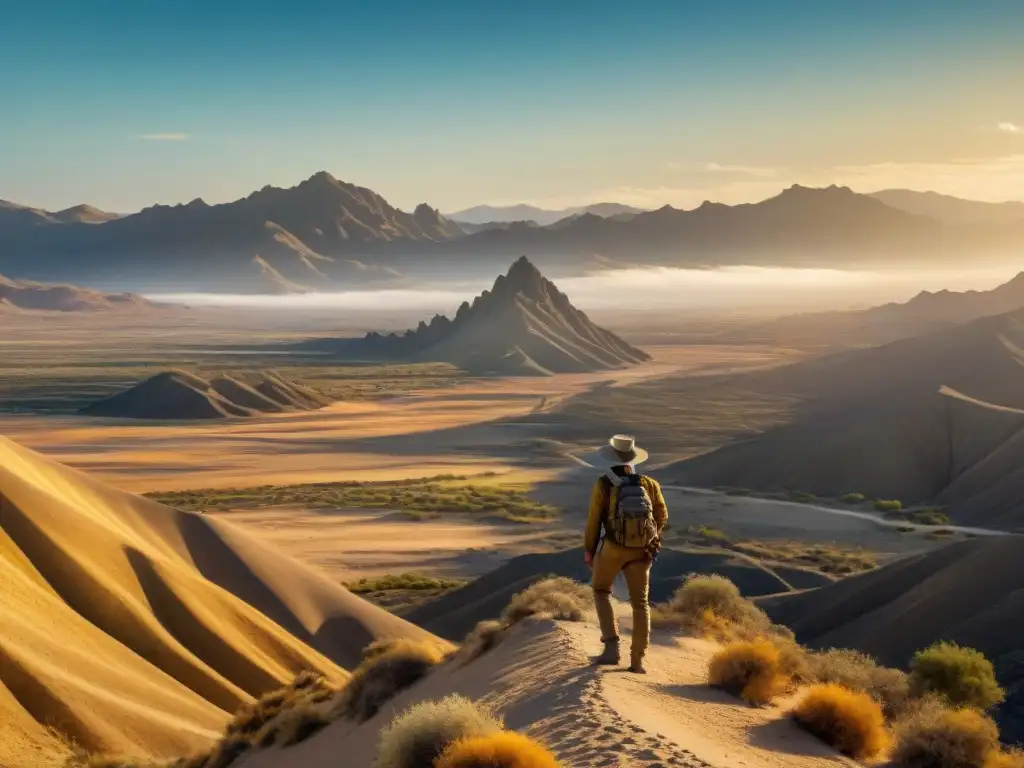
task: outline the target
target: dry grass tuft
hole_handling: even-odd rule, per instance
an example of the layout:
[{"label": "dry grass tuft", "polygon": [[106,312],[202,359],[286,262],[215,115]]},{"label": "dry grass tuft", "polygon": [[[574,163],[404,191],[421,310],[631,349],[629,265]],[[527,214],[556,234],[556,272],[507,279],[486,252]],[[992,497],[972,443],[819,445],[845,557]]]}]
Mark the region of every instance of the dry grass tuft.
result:
[{"label": "dry grass tuft", "polygon": [[999,751],[998,728],[992,719],[973,709],[951,709],[935,697],[927,697],[913,712],[902,719],[895,725],[895,744],[891,754],[892,764],[899,768],[976,768],[984,765]]},{"label": "dry grass tuft", "polygon": [[431,669],[445,658],[445,652],[434,643],[403,640],[392,642],[387,649],[376,651],[364,659],[363,663],[354,671],[350,680],[339,696],[331,714],[363,722],[373,717],[386,702],[424,677]]},{"label": "dry grass tuft", "polygon": [[767,704],[786,687],[789,681],[782,670],[779,650],[770,640],[762,638],[751,641],[735,641],[725,646],[714,654],[709,665],[709,684],[740,696],[750,704],[759,705]]},{"label": "dry grass tuft", "polygon": [[582,621],[585,610],[592,604],[592,594],[591,589],[567,577],[550,577],[536,582],[512,597],[501,618],[504,625],[511,626],[530,616],[544,617],[569,621]]},{"label": "dry grass tuft", "polygon": [[940,696],[954,706],[966,706],[985,711],[1002,702],[1006,694],[998,684],[991,662],[979,651],[949,642],[938,642],[916,653],[911,662],[910,686],[913,693],[918,696],[933,694]]},{"label": "dry grass tuft", "polygon": [[910,701],[909,681],[908,676],[900,670],[878,666],[873,658],[858,651],[832,648],[826,651],[807,654],[808,678],[819,683],[834,683],[854,691],[864,692],[880,704],[886,717],[892,719],[904,713]]},{"label": "dry grass tuft", "polygon": [[842,753],[859,759],[875,757],[886,749],[888,741],[883,712],[879,704],[866,693],[855,691],[833,683],[815,685],[808,689],[791,713],[796,722],[806,730]]},{"label": "dry grass tuft", "polygon": [[251,737],[235,734],[226,737],[219,742],[205,762],[201,763],[202,768],[228,768],[240,757],[251,749],[255,745]]},{"label": "dry grass tuft", "polygon": [[506,731],[487,735],[460,739],[449,746],[434,764],[434,768],[559,768],[559,762],[545,747],[522,734],[512,731]]},{"label": "dry grass tuft", "polygon": [[984,768],[1024,768],[1024,750],[1014,748],[1004,751],[994,751],[989,754],[984,763]]},{"label": "dry grass tuft", "polygon": [[738,588],[728,579],[718,575],[703,575],[691,574],[666,604],[657,608],[652,617],[655,623],[664,626],[679,627],[694,634],[722,639],[752,639],[777,632],[787,634],[780,628],[776,629],[764,611],[742,596]]},{"label": "dry grass tuft", "polygon": [[422,768],[432,765],[452,743],[462,739],[493,734],[502,730],[502,723],[484,708],[461,696],[450,696],[444,699],[417,704],[395,719],[381,734],[374,768]]},{"label": "dry grass tuft", "polygon": [[476,626],[467,636],[463,642],[458,655],[460,660],[464,664],[474,660],[483,655],[500,643],[504,637],[506,626],[498,621],[487,620],[479,622]]}]

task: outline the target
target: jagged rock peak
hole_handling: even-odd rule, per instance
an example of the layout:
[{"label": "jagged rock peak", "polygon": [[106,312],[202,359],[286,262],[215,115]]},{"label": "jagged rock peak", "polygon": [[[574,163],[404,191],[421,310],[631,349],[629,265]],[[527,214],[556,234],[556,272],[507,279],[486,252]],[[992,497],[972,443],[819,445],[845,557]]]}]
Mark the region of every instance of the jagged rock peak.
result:
[{"label": "jagged rock peak", "polygon": [[532,289],[542,284],[544,279],[538,268],[524,255],[513,263],[504,277],[509,286],[521,291]]}]

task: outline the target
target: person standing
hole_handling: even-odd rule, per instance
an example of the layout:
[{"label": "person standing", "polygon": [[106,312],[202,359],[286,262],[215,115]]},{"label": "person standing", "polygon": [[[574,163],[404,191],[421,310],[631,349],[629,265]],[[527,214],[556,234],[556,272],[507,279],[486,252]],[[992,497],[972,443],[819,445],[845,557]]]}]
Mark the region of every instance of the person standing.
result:
[{"label": "person standing", "polygon": [[584,540],[585,562],[592,570],[592,584],[604,650],[593,662],[602,665],[618,665],[621,659],[618,627],[611,601],[611,588],[619,572],[624,574],[633,613],[633,625],[629,672],[645,674],[644,658],[649,644],[650,632],[649,586],[651,565],[660,545],[661,535],[669,516],[660,486],[654,479],[637,473],[634,467],[648,459],[648,452],[638,447],[633,436],[618,434],[597,452],[607,471],[596,481],[592,492]]}]

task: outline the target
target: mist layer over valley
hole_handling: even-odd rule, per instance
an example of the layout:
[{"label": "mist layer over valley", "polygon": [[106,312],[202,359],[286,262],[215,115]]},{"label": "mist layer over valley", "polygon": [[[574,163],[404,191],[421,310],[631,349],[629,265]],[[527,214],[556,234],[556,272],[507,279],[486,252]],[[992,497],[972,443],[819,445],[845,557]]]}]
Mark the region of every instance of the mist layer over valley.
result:
[{"label": "mist layer over valley", "polygon": [[[774,314],[869,307],[890,302],[905,302],[922,291],[944,291],[955,285],[957,291],[990,290],[1012,278],[1019,270],[1019,264],[958,268],[854,270],[743,266],[708,269],[680,269],[664,267],[612,269],[557,281],[580,307],[588,310],[633,313],[644,310]],[[453,312],[463,300],[489,287],[491,280],[463,279],[454,274],[448,279],[426,281],[415,287],[285,294],[279,295],[187,292],[154,292],[146,295],[153,300],[199,307],[240,307],[290,311],[307,310]]]}]

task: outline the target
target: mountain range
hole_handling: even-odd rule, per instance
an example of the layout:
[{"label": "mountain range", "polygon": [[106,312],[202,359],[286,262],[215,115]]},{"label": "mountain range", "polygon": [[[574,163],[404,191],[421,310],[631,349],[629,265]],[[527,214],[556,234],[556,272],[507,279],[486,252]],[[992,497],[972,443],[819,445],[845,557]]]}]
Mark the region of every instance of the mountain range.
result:
[{"label": "mountain range", "polygon": [[480,375],[546,375],[619,368],[649,360],[650,356],[609,331],[595,325],[525,257],[520,257],[505,274],[497,278],[492,289],[461,305],[453,319],[438,315],[401,335],[371,333],[362,339],[312,342],[311,347],[321,350],[354,357],[448,362]]},{"label": "mountain range", "polygon": [[643,209],[618,203],[609,202],[552,210],[525,204],[506,206],[481,205],[448,214],[447,217],[461,224],[484,225],[493,223],[532,222],[541,226],[553,224],[564,219],[581,215],[594,215],[606,218],[641,213]]},{"label": "mountain range", "polygon": [[[581,211],[546,226],[527,221],[484,227],[458,224],[424,202],[410,213],[397,209],[375,192],[320,172],[290,189],[266,187],[238,201],[211,206],[199,199],[183,205],[150,207],[132,215],[118,216],[82,206],[53,214],[11,203],[0,204],[0,272],[22,279],[71,281],[111,290],[242,292],[299,292],[425,281],[454,273],[465,279],[483,278],[511,258],[527,253],[552,274],[579,274],[599,267],[641,265],[704,267],[738,265],[842,267],[943,262],[958,263],[964,259],[1005,258],[1024,247],[1024,217],[1000,213],[1000,220],[966,223],[911,212],[909,200],[925,205],[924,198],[901,196],[902,208],[842,187],[810,188],[795,185],[762,202],[732,206],[708,202],[686,212],[667,205],[657,210],[603,216]],[[994,205],[959,201],[969,206]]]},{"label": "mountain range", "polygon": [[824,340],[829,345],[851,346],[878,345],[984,317],[1002,314],[1024,306],[1024,271],[1011,280],[988,291],[922,291],[907,302],[888,304],[861,310],[816,312],[789,315],[743,327],[726,333],[724,340],[785,345],[819,344]]}]

